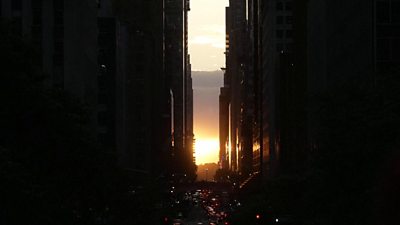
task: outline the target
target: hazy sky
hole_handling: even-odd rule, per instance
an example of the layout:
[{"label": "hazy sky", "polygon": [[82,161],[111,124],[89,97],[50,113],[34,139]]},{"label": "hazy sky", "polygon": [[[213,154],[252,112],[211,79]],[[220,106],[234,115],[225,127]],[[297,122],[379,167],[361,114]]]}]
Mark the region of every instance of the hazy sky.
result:
[{"label": "hazy sky", "polygon": [[225,58],[224,54],[225,48],[225,7],[229,5],[229,0],[190,0],[191,4],[191,10],[189,13],[189,52],[191,55],[192,70],[197,71],[211,71],[218,70],[225,65]]},{"label": "hazy sky", "polygon": [[223,83],[223,75],[222,71],[216,71],[212,72],[192,72],[194,95],[194,126],[196,142],[196,163],[201,164],[209,162],[218,162],[219,142],[219,90]]},{"label": "hazy sky", "polygon": [[219,89],[223,83],[223,75],[220,68],[225,66],[225,7],[229,5],[229,0],[190,0],[191,4],[191,10],[189,13],[189,52],[191,55],[192,71],[215,71],[213,72],[193,72],[194,104],[194,129],[196,141],[195,155],[197,164],[203,164],[209,162],[218,162],[219,142]]}]

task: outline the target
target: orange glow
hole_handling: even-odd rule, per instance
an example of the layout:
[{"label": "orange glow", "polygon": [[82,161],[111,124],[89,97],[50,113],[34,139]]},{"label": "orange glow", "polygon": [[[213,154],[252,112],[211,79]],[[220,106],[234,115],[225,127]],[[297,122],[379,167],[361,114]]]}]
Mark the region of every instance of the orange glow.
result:
[{"label": "orange glow", "polygon": [[198,138],[200,139],[196,139],[195,149],[196,163],[198,165],[208,163],[213,163],[211,162],[217,163],[218,161],[219,144],[219,140],[217,138],[213,139],[209,138],[210,139],[206,139]]}]

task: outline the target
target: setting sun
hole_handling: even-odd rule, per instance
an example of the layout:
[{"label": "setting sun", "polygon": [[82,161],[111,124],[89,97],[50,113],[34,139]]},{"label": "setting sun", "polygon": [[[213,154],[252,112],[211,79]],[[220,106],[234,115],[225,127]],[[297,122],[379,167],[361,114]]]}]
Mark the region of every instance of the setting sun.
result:
[{"label": "setting sun", "polygon": [[217,163],[218,161],[219,143],[218,139],[200,139],[196,140],[195,148],[196,162],[197,165],[214,162]]}]

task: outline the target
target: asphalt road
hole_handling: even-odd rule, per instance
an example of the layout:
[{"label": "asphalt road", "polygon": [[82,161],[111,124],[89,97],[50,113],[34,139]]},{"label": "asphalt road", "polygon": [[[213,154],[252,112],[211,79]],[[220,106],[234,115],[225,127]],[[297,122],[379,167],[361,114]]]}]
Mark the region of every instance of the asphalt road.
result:
[{"label": "asphalt road", "polygon": [[204,225],[208,225],[208,216],[205,210],[200,206],[194,206],[190,212],[185,220],[184,219],[184,224],[191,225],[199,225],[203,224]]}]

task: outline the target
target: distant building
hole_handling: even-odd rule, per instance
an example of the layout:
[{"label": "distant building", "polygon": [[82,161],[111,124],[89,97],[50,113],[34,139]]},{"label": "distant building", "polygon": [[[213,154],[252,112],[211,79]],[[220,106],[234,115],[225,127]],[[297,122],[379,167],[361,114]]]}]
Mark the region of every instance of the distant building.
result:
[{"label": "distant building", "polygon": [[219,167],[222,169],[228,169],[229,167],[229,101],[228,88],[226,87],[221,87],[220,91],[219,100],[219,140],[220,144],[219,161]]},{"label": "distant building", "polygon": [[[219,165],[221,169],[230,169],[230,157],[231,153],[230,132],[230,83],[231,83],[229,74],[227,73],[227,69],[223,67],[224,77],[224,82],[223,87],[220,88],[219,103],[219,140],[220,144],[219,161]],[[225,13],[226,29],[226,43],[225,56],[227,61],[229,56],[230,44],[230,34],[231,20],[230,7],[226,7]]]},{"label": "distant building", "polygon": [[194,120],[193,113],[193,83],[191,73],[190,55],[188,55],[188,58],[186,74],[186,91],[185,89],[186,96],[185,101],[186,117],[186,123],[185,121],[186,129],[185,133],[186,135],[186,142],[185,146],[186,156],[187,163],[189,167],[188,170],[192,172],[194,174],[195,165],[194,152],[194,133],[193,118]]}]

